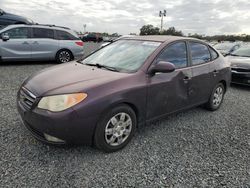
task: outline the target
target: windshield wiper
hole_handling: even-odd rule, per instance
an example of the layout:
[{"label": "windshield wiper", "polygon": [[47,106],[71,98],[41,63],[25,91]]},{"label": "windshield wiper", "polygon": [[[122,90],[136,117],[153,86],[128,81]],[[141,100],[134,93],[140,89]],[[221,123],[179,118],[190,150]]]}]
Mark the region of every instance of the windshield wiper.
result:
[{"label": "windshield wiper", "polygon": [[103,68],[111,71],[120,72],[117,68],[108,66],[106,65],[102,65],[97,63],[97,64],[84,63],[86,64],[84,65],[93,66],[94,66],[98,68]]},{"label": "windshield wiper", "polygon": [[230,54],[232,56],[245,57],[250,57],[250,56],[244,55],[242,55]]}]

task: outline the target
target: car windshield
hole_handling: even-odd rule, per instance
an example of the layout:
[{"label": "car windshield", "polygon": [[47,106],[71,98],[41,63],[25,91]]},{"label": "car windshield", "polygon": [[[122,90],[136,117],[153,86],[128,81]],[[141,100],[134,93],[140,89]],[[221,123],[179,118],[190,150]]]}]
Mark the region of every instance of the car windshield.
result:
[{"label": "car windshield", "polygon": [[240,48],[232,53],[231,54],[231,55],[236,56],[250,57],[250,46],[246,47],[244,47]]},{"label": "car windshield", "polygon": [[143,64],[148,57],[152,54],[161,43],[159,42],[140,41],[136,40],[119,40],[105,47],[94,53],[82,61],[83,64],[90,65],[98,65],[107,67],[112,68],[118,71],[123,72],[134,72],[138,70]]}]

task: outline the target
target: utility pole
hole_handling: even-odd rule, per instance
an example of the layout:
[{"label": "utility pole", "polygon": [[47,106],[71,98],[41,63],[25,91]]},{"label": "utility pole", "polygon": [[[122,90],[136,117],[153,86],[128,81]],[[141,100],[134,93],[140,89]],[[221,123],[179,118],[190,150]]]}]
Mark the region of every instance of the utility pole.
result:
[{"label": "utility pole", "polygon": [[85,24],[83,25],[84,29],[84,33],[86,33],[86,29],[87,25]]},{"label": "utility pole", "polygon": [[161,17],[161,33],[163,30],[163,17],[166,17],[166,10],[162,10],[164,11],[159,11],[159,17]]}]

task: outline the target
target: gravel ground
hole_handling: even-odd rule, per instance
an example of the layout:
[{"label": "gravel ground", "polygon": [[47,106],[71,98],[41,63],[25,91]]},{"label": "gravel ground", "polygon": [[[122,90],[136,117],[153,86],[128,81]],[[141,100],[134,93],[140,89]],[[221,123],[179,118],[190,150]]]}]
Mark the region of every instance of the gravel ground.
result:
[{"label": "gravel ground", "polygon": [[[224,103],[218,112],[209,112],[201,108],[197,108],[167,117],[165,120],[155,122],[139,130],[128,146],[119,152],[107,154],[87,146],[61,147],[48,146],[35,140],[21,124],[15,105],[17,90],[24,78],[34,72],[54,64],[46,62],[44,63],[16,63],[0,65],[0,148],[0,187],[127,187],[250,187],[250,89],[243,87],[231,87],[226,94]],[[91,43],[88,49],[94,49],[96,45]]]}]

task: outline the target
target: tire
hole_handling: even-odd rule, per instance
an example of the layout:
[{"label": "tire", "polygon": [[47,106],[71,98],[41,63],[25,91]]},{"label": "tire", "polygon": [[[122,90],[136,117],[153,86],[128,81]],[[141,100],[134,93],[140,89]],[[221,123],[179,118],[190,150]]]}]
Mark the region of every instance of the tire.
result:
[{"label": "tire", "polygon": [[206,109],[211,110],[209,111],[214,111],[220,108],[221,105],[223,101],[225,92],[225,88],[223,84],[222,83],[218,83],[214,88],[210,96],[209,100],[205,105]]},{"label": "tire", "polygon": [[56,59],[57,63],[66,63],[72,60],[73,60],[73,56],[71,52],[68,50],[61,50],[59,51],[58,51],[56,55]]},{"label": "tire", "polygon": [[127,105],[122,105],[116,107],[112,109],[106,114],[102,117],[98,123],[95,131],[94,140],[95,146],[99,149],[106,152],[114,152],[119,150],[126,146],[132,138],[134,134],[136,128],[137,120],[135,112]]}]

